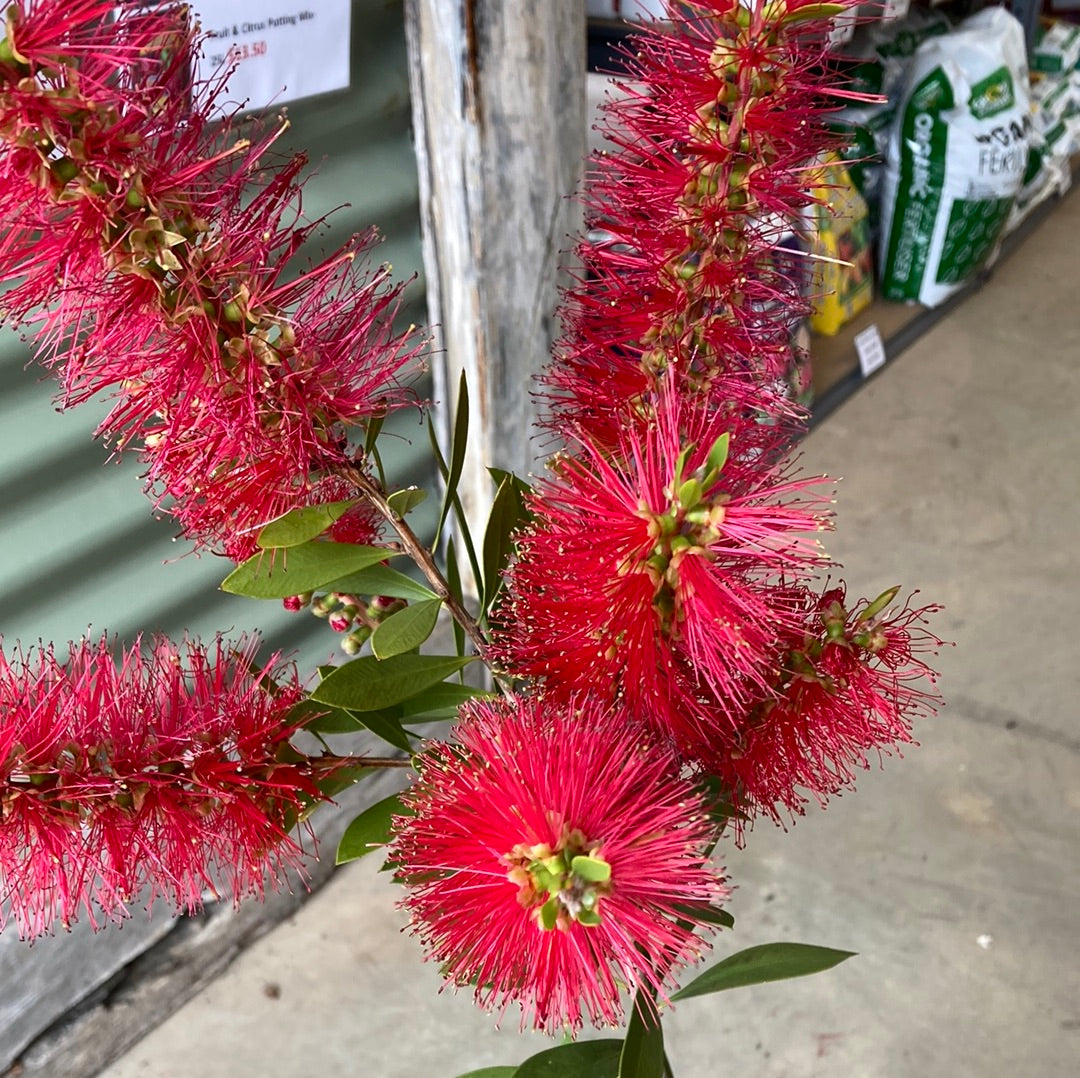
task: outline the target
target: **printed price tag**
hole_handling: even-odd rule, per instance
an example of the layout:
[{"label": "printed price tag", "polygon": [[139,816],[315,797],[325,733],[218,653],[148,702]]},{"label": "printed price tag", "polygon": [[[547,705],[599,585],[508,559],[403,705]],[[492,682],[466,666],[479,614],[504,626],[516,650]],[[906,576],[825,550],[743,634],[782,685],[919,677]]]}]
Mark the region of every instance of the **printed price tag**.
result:
[{"label": "printed price tag", "polygon": [[260,109],[349,86],[350,0],[193,0],[192,5],[203,31],[209,34],[195,74],[201,79],[212,78],[225,63],[236,67],[227,83],[227,102],[248,109]]},{"label": "printed price tag", "polygon": [[887,360],[886,350],[879,329],[875,323],[855,335],[854,344],[863,377],[867,377],[883,366]]}]

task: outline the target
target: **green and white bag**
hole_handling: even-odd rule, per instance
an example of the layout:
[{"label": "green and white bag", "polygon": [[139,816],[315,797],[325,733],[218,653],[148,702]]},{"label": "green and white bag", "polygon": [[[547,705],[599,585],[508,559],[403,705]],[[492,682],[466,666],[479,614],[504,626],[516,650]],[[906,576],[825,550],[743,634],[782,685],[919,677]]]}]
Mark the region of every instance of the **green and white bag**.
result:
[{"label": "green and white bag", "polygon": [[884,180],[880,253],[881,293],[887,299],[938,305],[976,274],[992,255],[1024,177],[1031,124],[1024,36],[1021,24],[1001,7],[981,11],[948,35],[923,42],[914,55],[891,133]]}]

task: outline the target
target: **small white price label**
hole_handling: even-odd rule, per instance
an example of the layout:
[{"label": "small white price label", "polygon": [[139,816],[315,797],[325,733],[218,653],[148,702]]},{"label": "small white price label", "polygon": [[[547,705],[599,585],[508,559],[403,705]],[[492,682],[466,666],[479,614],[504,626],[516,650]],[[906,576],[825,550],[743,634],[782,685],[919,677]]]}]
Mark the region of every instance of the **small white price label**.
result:
[{"label": "small white price label", "polygon": [[199,78],[213,78],[226,64],[233,68],[227,86],[227,100],[251,109],[261,109],[271,104],[277,107],[294,100],[347,87],[349,82],[350,0],[190,0],[207,38],[198,67]]},{"label": "small white price label", "polygon": [[876,324],[873,324],[855,335],[854,344],[863,377],[867,377],[879,369],[886,363],[887,357],[883,340]]}]

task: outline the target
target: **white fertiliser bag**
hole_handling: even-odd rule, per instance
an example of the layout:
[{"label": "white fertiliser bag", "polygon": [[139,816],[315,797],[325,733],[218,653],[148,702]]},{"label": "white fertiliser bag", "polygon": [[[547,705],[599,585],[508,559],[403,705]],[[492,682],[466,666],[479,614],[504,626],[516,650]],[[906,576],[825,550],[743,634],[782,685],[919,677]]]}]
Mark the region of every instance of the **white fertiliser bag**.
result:
[{"label": "white fertiliser bag", "polygon": [[921,302],[929,307],[941,303],[984,265],[994,250],[1024,176],[1031,123],[1024,37],[1020,23],[1001,7],[978,12],[950,34],[924,42],[914,55],[891,134],[884,179],[880,252],[881,290],[885,299]]}]

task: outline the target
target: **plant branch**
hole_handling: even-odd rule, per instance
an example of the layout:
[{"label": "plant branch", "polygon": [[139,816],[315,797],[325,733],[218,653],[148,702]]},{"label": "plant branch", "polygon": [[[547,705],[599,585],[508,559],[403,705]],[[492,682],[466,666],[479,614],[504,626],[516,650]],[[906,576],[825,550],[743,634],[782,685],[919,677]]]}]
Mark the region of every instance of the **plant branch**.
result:
[{"label": "plant branch", "polygon": [[339,465],[334,469],[360,491],[396,531],[406,552],[420,569],[453,618],[464,630],[481,656],[486,652],[487,642],[477,622],[472,618],[452,591],[430,552],[419,539],[405,520],[391,507],[383,493],[370,478],[357,467]]}]

